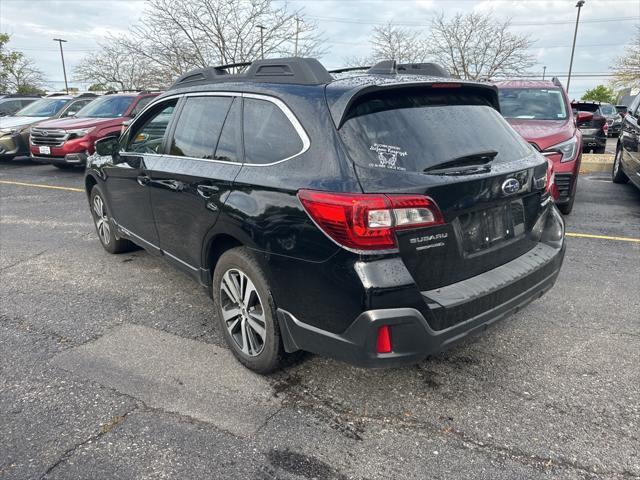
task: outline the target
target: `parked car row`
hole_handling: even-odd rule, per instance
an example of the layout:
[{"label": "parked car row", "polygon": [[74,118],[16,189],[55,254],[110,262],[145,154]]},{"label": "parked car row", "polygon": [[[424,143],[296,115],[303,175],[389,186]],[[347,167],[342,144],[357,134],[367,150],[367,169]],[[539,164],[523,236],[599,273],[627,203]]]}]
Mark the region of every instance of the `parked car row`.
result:
[{"label": "parked car row", "polygon": [[14,114],[31,103],[37,100],[41,96],[33,95],[11,94],[2,94],[0,97],[0,117],[10,116]]},{"label": "parked car row", "polygon": [[137,115],[159,92],[126,92],[124,93],[110,93],[99,96],[92,93],[86,93],[79,95],[56,95],[37,99],[10,117],[0,118],[0,158],[5,160],[28,155],[40,161],[52,164],[59,168],[68,168],[72,166],[85,164],[87,156],[93,153],[95,141],[106,136],[119,136],[124,123]]}]

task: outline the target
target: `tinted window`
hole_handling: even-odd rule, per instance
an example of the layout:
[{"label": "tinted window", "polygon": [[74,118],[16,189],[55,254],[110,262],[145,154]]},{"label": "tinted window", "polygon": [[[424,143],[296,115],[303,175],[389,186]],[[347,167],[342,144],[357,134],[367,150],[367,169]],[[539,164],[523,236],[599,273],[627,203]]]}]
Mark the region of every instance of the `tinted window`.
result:
[{"label": "tinted window", "polygon": [[162,153],[162,149],[163,139],[168,126],[174,111],[177,100],[159,105],[146,115],[138,122],[133,126],[129,134],[129,143],[126,149],[128,151],[142,153]]},{"label": "tinted window", "polygon": [[181,112],[171,144],[170,154],[175,155],[206,159],[212,159],[221,129],[233,98],[229,97],[188,97]]},{"label": "tinted window", "polygon": [[465,157],[488,152],[496,152],[494,162],[512,161],[531,154],[531,148],[507,123],[501,115],[482,98],[471,93],[423,91],[405,89],[399,92],[384,92],[365,96],[348,111],[348,118],[340,130],[340,134],[353,160],[363,166],[399,171],[421,172],[428,168]]},{"label": "tinted window", "polygon": [[578,111],[584,111],[593,113],[597,113],[599,108],[599,105],[591,103],[573,103],[572,105],[572,109],[574,113]]},{"label": "tinted window", "polygon": [[240,126],[240,115],[241,101],[237,97],[233,102],[233,104],[227,115],[218,143],[215,154],[215,159],[234,162],[239,162],[240,158],[239,147],[241,143]]},{"label": "tinted window", "polygon": [[82,118],[86,117],[97,118],[115,118],[122,117],[128,109],[135,97],[131,96],[105,96],[97,99],[79,111],[76,116]]},{"label": "tinted window", "polygon": [[57,99],[42,99],[32,103],[16,113],[16,116],[50,117],[58,113],[70,100],[69,98],[59,98]]},{"label": "tinted window", "polygon": [[0,101],[0,113],[6,114],[9,113],[13,113],[17,111],[21,108],[22,104],[22,100],[9,100],[5,101]]},{"label": "tinted window", "polygon": [[277,105],[269,101],[253,99],[245,99],[243,120],[244,124],[244,141],[246,162],[256,164],[266,164],[279,161],[295,155],[301,151],[303,147],[302,141],[296,130],[284,113]]},{"label": "tinted window", "polygon": [[500,106],[503,116],[507,118],[542,120],[563,120],[568,118],[567,114],[567,110],[564,98],[560,89],[523,88],[521,89],[499,89]]}]

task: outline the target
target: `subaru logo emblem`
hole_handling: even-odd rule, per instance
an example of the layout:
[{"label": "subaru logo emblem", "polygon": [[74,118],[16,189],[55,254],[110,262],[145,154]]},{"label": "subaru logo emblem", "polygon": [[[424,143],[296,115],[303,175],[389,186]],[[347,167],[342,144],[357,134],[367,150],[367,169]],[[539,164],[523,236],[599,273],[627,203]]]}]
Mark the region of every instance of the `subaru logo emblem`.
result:
[{"label": "subaru logo emblem", "polygon": [[501,186],[502,192],[506,195],[512,195],[518,192],[519,191],[521,186],[518,180],[514,178],[509,178],[503,182],[502,187]]},{"label": "subaru logo emblem", "polygon": [[41,134],[44,136],[48,136],[48,131],[44,130],[46,131],[42,131]]}]

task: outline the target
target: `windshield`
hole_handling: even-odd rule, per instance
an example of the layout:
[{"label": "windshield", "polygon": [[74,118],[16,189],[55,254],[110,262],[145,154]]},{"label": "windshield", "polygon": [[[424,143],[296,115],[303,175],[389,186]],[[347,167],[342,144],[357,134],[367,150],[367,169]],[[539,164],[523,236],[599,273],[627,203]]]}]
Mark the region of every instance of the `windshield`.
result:
[{"label": "windshield", "polygon": [[499,89],[500,108],[504,117],[515,119],[548,120],[564,120],[568,118],[566,106],[561,90],[558,88],[553,89],[539,88],[524,88],[522,89]]},{"label": "windshield", "polygon": [[135,97],[131,96],[104,96],[93,101],[85,107],[80,110],[75,116],[80,117],[105,118],[113,118],[122,117],[133,101]]},{"label": "windshield", "polygon": [[69,99],[57,98],[59,99],[44,99],[38,100],[30,104],[16,113],[15,116],[34,117],[50,117],[55,115],[71,100]]},{"label": "windshield", "polygon": [[468,156],[476,156],[490,151],[494,162],[510,161],[522,158],[531,154],[530,146],[515,132],[495,109],[488,105],[485,99],[471,92],[449,90],[440,92],[428,91],[413,91],[404,89],[398,92],[382,92],[366,95],[350,109],[348,119],[340,129],[340,134],[352,159],[361,166],[399,171],[421,172],[436,165]]},{"label": "windshield", "polygon": [[617,113],[616,109],[611,105],[606,104],[601,104],[600,106],[600,110],[603,115],[608,116],[615,116]]},{"label": "windshield", "polygon": [[573,104],[572,105],[572,110],[575,112],[579,111],[583,111],[595,113],[597,112],[599,107],[597,104],[589,103],[575,103]]}]

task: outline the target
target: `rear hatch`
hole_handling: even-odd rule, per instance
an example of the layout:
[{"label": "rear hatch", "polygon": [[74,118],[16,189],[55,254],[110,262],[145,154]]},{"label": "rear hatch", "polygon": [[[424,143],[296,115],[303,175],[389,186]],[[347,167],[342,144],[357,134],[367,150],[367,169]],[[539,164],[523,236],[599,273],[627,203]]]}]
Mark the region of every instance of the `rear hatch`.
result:
[{"label": "rear hatch", "polygon": [[603,128],[607,121],[606,117],[599,114],[599,107],[597,104],[585,103],[572,103],[572,110],[576,113],[580,111],[588,112],[593,114],[593,118],[589,120],[577,122],[577,127],[582,131],[584,135],[593,136],[600,134],[604,134]]},{"label": "rear hatch", "polygon": [[501,265],[523,254],[534,247],[538,240],[531,230],[544,208],[541,204],[545,189],[547,164],[546,159],[513,130],[497,111],[497,93],[487,86],[458,84],[437,84],[371,91],[352,101],[342,117],[339,132],[365,193],[410,194],[426,195],[435,201],[442,213],[445,224],[396,232],[401,257],[420,289],[424,291],[447,285],[479,274]]}]

